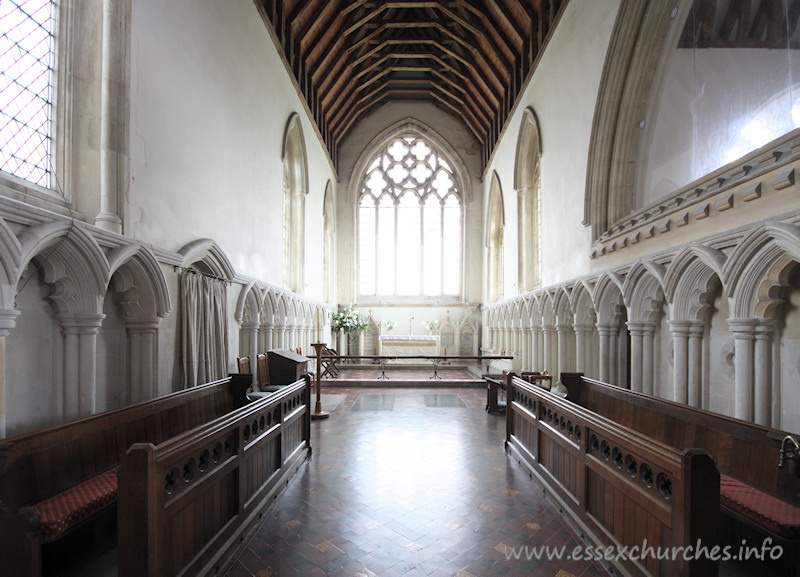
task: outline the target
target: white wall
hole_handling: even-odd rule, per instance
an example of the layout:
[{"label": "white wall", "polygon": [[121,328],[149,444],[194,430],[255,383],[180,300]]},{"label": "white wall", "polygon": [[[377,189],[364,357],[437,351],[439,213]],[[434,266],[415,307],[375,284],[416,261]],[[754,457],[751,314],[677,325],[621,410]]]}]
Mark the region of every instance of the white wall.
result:
[{"label": "white wall", "polygon": [[133,2],[131,64],[131,189],[124,209],[126,234],[164,249],[177,250],[197,238],[213,238],[227,255],[236,272],[282,286],[283,184],[282,150],[285,125],[292,113],[299,111],[307,150],[309,187],[306,203],[306,295],[322,298],[322,251],[310,249],[322,246],[322,204],[326,182],[336,180],[323,149],[263,21],[251,0],[172,0],[168,2]]},{"label": "white wall", "polygon": [[[486,175],[497,172],[503,191],[506,221],[504,232],[504,296],[509,297],[518,294],[517,268],[517,194],[513,187],[517,140],[525,107],[532,107],[540,123],[541,139],[542,286],[546,286],[590,272],[590,230],[582,225],[587,160],[597,94],[608,44],[619,4],[618,0],[574,0],[568,3],[551,39],[496,149]],[[484,215],[491,178],[484,180]]]}]

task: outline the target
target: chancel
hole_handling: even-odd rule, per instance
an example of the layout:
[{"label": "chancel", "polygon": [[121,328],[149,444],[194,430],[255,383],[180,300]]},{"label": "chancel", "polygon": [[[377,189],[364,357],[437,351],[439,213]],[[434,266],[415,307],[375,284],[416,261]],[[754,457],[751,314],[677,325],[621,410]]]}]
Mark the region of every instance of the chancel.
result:
[{"label": "chancel", "polygon": [[[0,576],[77,575],[559,575],[798,575],[800,565],[800,79],[800,0],[172,0],[168,2],[2,0],[0,15]],[[531,560],[531,548],[566,544],[580,550],[644,548],[692,548],[687,555]]]}]

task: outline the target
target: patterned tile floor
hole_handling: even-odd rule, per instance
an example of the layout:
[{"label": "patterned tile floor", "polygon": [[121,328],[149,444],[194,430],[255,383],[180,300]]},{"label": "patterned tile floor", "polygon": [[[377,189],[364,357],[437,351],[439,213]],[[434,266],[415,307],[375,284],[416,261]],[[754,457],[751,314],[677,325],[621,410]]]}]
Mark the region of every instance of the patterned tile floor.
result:
[{"label": "patterned tile floor", "polygon": [[560,577],[606,575],[590,562],[506,559],[505,546],[566,545],[568,552],[577,543],[545,502],[535,494],[531,479],[503,452],[504,418],[485,413],[485,391],[473,389],[334,389],[327,386],[325,393],[347,395],[331,413],[330,419],[312,423],[313,457],[291,482],[274,507],[254,529],[225,568],[227,577],[314,576],[370,577],[379,576],[456,576],[460,577],[527,576]]}]

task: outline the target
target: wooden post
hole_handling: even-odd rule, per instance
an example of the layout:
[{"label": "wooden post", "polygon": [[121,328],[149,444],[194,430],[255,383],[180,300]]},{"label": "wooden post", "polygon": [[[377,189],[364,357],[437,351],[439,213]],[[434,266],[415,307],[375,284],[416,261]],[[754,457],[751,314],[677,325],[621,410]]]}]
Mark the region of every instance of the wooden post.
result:
[{"label": "wooden post", "polygon": [[322,419],[330,417],[330,413],[322,410],[321,403],[321,390],[322,372],[323,372],[321,359],[323,349],[326,347],[326,343],[312,343],[311,346],[315,348],[316,352],[317,364],[315,377],[316,399],[315,409],[311,414],[311,419]]}]

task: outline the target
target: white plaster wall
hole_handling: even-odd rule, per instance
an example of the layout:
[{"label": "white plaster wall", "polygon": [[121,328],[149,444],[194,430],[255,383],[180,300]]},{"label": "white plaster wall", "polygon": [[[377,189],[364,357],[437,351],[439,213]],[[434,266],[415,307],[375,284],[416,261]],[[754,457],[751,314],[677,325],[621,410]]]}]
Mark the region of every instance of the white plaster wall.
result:
[{"label": "white plaster wall", "polygon": [[367,145],[380,133],[391,126],[409,117],[416,119],[437,132],[459,155],[471,177],[471,200],[467,199],[464,217],[465,234],[465,283],[463,300],[474,303],[480,302],[482,289],[482,221],[480,170],[480,148],[465,127],[457,120],[440,109],[430,105],[405,103],[388,105],[361,121],[340,148],[339,159],[340,186],[337,195],[337,277],[339,302],[355,302],[357,297],[355,258],[356,252],[355,217],[356,211],[354,191],[348,189],[355,164]]},{"label": "white plaster wall", "polygon": [[134,2],[132,16],[131,65],[131,184],[125,208],[125,234],[160,247],[176,251],[195,238],[214,238],[239,273],[283,286],[282,246],[283,184],[282,150],[285,125],[293,112],[299,112],[307,149],[309,188],[306,204],[306,226],[305,291],[307,295],[322,298],[322,251],[313,248],[322,246],[322,203],[326,183],[336,177],[265,25],[251,0],[172,0],[168,2]]},{"label": "white plaster wall", "polygon": [[[532,106],[540,123],[541,139],[542,287],[590,272],[590,230],[582,225],[587,160],[597,94],[608,44],[619,5],[618,1],[573,0],[567,4],[565,11],[498,145],[486,176],[496,170],[503,189],[506,218],[504,234],[504,293],[506,297],[518,294],[517,265],[517,192],[513,189],[516,147],[524,109]],[[490,178],[486,178],[484,184],[484,215]]]}]

